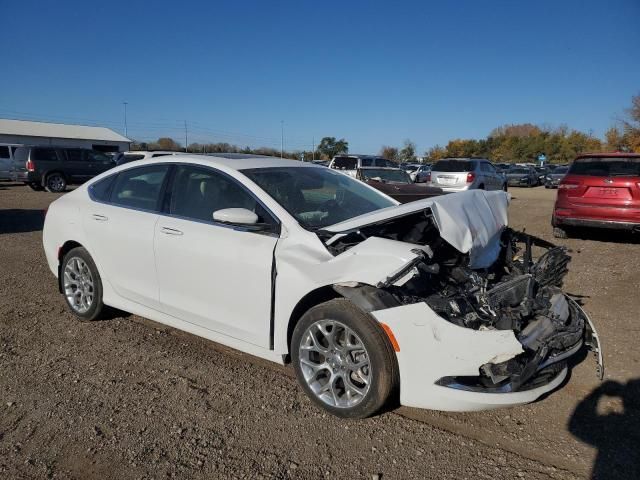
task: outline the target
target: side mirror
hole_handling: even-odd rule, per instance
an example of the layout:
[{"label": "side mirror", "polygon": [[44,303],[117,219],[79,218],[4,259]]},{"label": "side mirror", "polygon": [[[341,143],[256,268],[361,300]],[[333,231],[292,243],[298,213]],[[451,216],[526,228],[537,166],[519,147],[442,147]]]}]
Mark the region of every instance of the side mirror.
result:
[{"label": "side mirror", "polygon": [[221,209],[213,212],[213,220],[218,222],[242,225],[254,225],[258,223],[258,216],[250,210],[243,208],[227,208],[225,209]]}]

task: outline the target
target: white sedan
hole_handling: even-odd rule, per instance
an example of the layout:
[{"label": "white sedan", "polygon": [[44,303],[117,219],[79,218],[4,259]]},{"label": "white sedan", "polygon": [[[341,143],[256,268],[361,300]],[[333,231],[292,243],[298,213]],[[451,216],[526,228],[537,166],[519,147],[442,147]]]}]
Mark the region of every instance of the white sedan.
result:
[{"label": "white sedan", "polygon": [[[559,290],[569,257],[564,249],[507,228],[508,196],[502,192],[471,191],[401,205],[371,187],[337,171],[300,162],[267,157],[221,154],[215,157],[182,155],[132,162],[108,171],[52,203],[45,220],[43,240],[47,261],[72,312],[82,320],[97,320],[109,305],[279,363],[292,362],[303,390],[320,406],[341,417],[362,418],[376,413],[391,397],[408,406],[457,411],[487,409],[530,402],[559,386],[567,375],[567,359],[585,346],[597,352],[598,372],[602,376],[602,355],[593,325],[579,305]],[[532,245],[546,251],[537,261],[532,257]]]}]

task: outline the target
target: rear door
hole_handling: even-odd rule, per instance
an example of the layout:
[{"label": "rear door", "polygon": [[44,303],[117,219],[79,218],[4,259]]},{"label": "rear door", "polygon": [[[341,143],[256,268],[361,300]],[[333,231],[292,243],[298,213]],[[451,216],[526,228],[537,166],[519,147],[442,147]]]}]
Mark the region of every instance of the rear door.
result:
[{"label": "rear door", "polygon": [[561,190],[571,204],[577,207],[584,207],[583,212],[587,212],[590,217],[624,221],[640,221],[640,156],[634,157],[618,157],[588,157],[576,159],[571,166],[568,173],[563,180]]},{"label": "rear door", "polygon": [[159,308],[159,290],[155,264],[154,247],[154,230],[159,217],[158,213],[160,201],[169,169],[169,164],[157,164],[127,169],[90,185],[89,191],[92,201],[88,203],[83,216],[83,226],[91,247],[91,255],[95,258],[98,265],[106,274],[106,280],[120,296],[134,302],[153,308]]},{"label": "rear door", "polygon": [[10,179],[10,176],[12,163],[10,147],[8,146],[0,145],[0,179]]},{"label": "rear door", "polygon": [[63,172],[68,182],[81,183],[91,178],[92,177],[88,160],[86,156],[87,149],[69,148],[60,152],[65,155],[64,162],[64,168]]},{"label": "rear door", "polygon": [[88,162],[88,167],[91,177],[98,175],[111,168],[115,166],[114,159],[101,152],[92,150],[88,150],[86,153],[86,157]]}]

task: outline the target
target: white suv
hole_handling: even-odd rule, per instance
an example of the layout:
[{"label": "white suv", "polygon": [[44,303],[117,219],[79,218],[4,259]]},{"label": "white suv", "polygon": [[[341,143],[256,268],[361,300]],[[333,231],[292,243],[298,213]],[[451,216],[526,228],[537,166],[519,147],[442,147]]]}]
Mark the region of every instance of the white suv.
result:
[{"label": "white suv", "polygon": [[507,182],[505,176],[497,171],[497,170],[489,160],[481,158],[448,158],[437,161],[432,167],[430,173],[427,177],[427,182],[432,186],[441,188],[446,192],[458,192],[472,189],[493,190],[507,190]]}]

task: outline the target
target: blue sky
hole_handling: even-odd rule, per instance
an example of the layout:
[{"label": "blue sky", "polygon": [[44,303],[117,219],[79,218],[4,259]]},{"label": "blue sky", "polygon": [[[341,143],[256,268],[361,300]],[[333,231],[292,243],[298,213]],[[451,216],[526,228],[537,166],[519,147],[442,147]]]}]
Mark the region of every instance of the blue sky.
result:
[{"label": "blue sky", "polygon": [[123,2],[2,0],[0,38],[5,63],[0,80],[0,117],[101,124],[123,132],[123,101],[128,101],[129,136],[146,141],[166,134],[184,142],[184,120],[188,121],[189,141],[227,141],[241,145],[280,147],[280,120],[284,121],[285,149],[309,148],[313,139],[327,135],[347,138],[353,152],[377,152],[382,144],[399,145],[407,138],[416,142],[420,153],[434,144],[444,144],[451,138],[481,138],[495,127],[507,123],[562,124],[600,136],[630,104],[630,96],[640,93],[640,0],[432,1],[239,1]]}]

